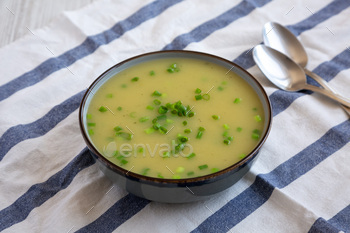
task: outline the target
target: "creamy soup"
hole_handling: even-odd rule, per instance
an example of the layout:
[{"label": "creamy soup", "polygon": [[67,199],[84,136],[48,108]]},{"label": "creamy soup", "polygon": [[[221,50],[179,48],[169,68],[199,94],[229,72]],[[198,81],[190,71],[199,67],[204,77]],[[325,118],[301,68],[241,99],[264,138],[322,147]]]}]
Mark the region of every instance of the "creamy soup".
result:
[{"label": "creamy soup", "polygon": [[252,151],[259,141],[264,124],[264,113],[262,105],[257,95],[249,84],[236,74],[218,65],[200,60],[184,58],[155,60],[136,65],[117,74],[100,87],[93,95],[86,117],[87,131],[93,144],[102,155],[115,164],[129,171],[152,177],[176,179],[191,178],[217,172],[236,163]]}]

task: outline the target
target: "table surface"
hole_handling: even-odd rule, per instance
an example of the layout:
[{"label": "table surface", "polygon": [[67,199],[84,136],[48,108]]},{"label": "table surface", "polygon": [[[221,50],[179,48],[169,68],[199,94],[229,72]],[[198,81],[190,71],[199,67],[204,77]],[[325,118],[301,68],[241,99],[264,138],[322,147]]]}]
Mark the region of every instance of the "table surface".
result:
[{"label": "table surface", "polygon": [[59,15],[62,11],[73,11],[98,0],[61,0],[57,1],[53,0],[0,0],[0,32],[0,48],[18,39],[31,32],[28,30],[34,30],[46,26]]}]

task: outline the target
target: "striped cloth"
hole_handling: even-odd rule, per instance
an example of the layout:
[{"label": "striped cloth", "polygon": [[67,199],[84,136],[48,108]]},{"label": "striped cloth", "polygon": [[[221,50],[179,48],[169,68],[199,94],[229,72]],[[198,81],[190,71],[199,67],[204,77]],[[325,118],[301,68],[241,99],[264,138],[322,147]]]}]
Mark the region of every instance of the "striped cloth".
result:
[{"label": "striped cloth", "polygon": [[[64,13],[46,28],[31,31],[23,38],[0,49],[0,231],[11,232],[238,232],[350,232],[350,117],[335,103],[317,94],[304,92],[290,93],[279,90],[266,79],[255,65],[251,53],[251,48],[262,42],[262,26],[269,21],[275,21],[287,26],[303,43],[309,56],[308,68],[328,81],[333,88],[349,97],[350,79],[350,2],[346,0],[295,1],[256,0],[186,1],[150,0],[116,1],[101,0],[77,11]],[[147,52],[168,49],[182,49],[199,51],[218,55],[234,62],[245,68],[262,83],[272,102],[274,120],[270,136],[261,151],[258,159],[248,174],[231,188],[208,200],[189,204],[162,204],[138,198],[115,186],[102,174],[97,165],[89,156],[78,126],[78,108],[85,90],[96,77],[112,65],[132,56]]]}]

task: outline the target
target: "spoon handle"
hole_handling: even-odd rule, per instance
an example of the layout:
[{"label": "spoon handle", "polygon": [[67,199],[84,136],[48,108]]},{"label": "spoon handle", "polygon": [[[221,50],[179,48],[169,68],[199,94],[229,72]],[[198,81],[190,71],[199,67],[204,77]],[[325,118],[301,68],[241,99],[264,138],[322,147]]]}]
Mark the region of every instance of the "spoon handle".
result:
[{"label": "spoon handle", "polygon": [[337,92],[329,86],[328,82],[326,81],[322,78],[316,74],[309,70],[305,68],[304,70],[307,75],[314,80],[319,84],[325,89],[330,91],[336,94]]},{"label": "spoon handle", "polygon": [[340,103],[345,106],[350,108],[350,100],[343,97],[328,90],[315,86],[307,84],[305,87],[306,90],[310,90],[314,92],[317,92],[326,96],[334,100],[335,101]]},{"label": "spoon handle", "polygon": [[[335,94],[338,93],[328,85],[328,82],[327,82],[319,76],[311,71],[305,68],[304,70],[307,75],[314,80],[320,84],[323,88],[332,92]],[[350,108],[345,106],[341,104],[341,106],[346,113],[350,116]]]}]

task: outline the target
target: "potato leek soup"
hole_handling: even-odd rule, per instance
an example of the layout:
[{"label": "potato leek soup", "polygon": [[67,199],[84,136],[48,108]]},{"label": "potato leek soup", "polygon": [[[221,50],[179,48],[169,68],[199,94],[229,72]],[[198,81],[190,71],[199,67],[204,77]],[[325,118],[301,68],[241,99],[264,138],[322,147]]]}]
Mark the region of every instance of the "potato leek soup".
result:
[{"label": "potato leek soup", "polygon": [[108,80],[95,92],[89,105],[86,117],[87,131],[93,144],[102,155],[115,164],[129,171],[147,176],[168,179],[180,179],[197,177],[217,172],[238,162],[253,150],[258,143],[264,126],[264,110],[258,96],[250,85],[235,73],[216,64],[201,60],[186,58],[168,58],[149,61],[127,68]]}]

